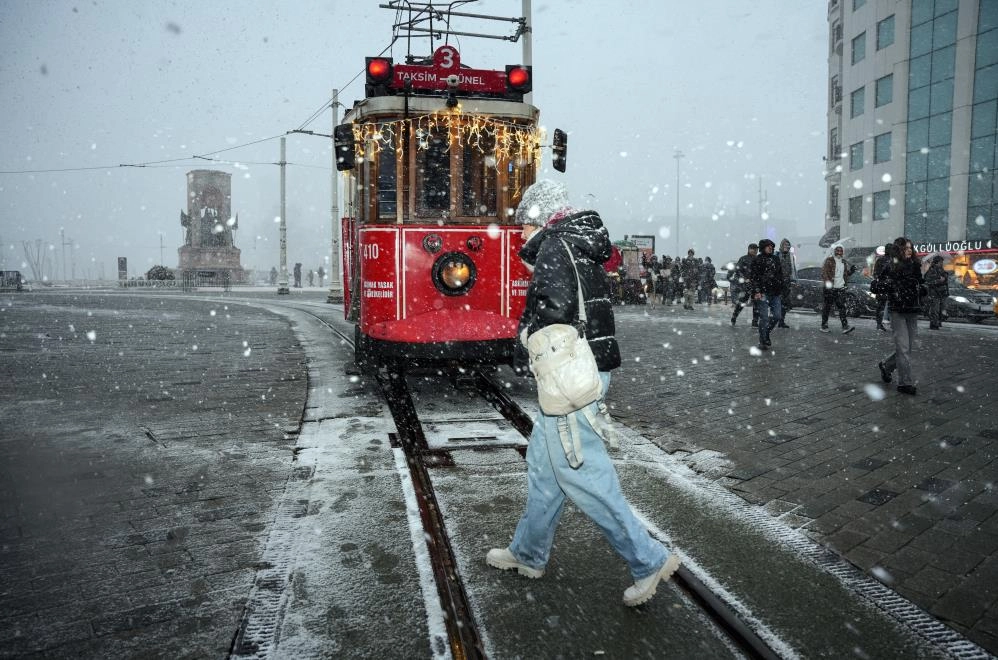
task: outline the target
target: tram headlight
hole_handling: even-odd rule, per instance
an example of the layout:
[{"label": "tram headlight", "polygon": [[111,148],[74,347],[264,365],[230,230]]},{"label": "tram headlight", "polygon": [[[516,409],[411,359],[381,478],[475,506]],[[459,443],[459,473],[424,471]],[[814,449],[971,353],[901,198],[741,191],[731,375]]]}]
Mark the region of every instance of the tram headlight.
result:
[{"label": "tram headlight", "polygon": [[454,296],[464,294],[474,285],[477,275],[477,270],[473,261],[465,254],[457,252],[451,252],[440,256],[435,262],[432,269],[432,280],[437,289],[446,295]]}]

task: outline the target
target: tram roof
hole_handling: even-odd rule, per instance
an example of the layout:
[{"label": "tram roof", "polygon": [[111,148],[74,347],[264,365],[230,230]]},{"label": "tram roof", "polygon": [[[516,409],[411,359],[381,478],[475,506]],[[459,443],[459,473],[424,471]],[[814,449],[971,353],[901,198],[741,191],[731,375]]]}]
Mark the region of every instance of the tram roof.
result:
[{"label": "tram roof", "polygon": [[[500,99],[478,98],[462,98],[460,102],[461,114],[477,114],[512,120],[519,120],[527,122],[536,122],[539,117],[539,110],[531,104]],[[355,122],[387,117],[400,118],[405,111],[405,97],[400,96],[383,96],[368,98],[355,102],[354,106],[345,115],[344,122]],[[410,96],[408,100],[408,116],[413,117],[436,113],[447,113],[446,98],[431,96]]]}]

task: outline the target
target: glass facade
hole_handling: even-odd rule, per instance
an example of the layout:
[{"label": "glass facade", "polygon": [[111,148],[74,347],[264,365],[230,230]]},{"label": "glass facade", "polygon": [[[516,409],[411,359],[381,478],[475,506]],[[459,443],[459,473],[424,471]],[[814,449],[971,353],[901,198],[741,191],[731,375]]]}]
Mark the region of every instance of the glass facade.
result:
[{"label": "glass facade", "polygon": [[979,11],[972,112],[967,209],[967,239],[990,239],[998,229],[998,179],[995,175],[995,167],[998,162],[998,76],[998,3],[991,0],[980,0]]},{"label": "glass facade", "polygon": [[[916,241],[941,242],[946,240],[949,211],[949,185],[952,131],[953,90],[956,49],[957,0],[913,0],[909,55],[907,144],[903,145],[907,158],[904,233]],[[982,13],[985,4],[995,4],[982,0]],[[889,135],[886,149],[890,150]]]}]

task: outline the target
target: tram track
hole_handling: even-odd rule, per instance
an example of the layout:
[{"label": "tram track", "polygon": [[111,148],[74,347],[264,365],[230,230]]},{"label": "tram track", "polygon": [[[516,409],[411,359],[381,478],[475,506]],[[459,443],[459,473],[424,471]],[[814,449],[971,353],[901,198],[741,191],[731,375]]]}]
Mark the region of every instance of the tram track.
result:
[{"label": "tram track", "polygon": [[[449,449],[435,449],[429,445],[409,387],[405,368],[378,369],[372,374],[392,415],[397,432],[389,435],[392,447],[402,450],[419,510],[433,575],[444,616],[451,656],[460,660],[488,657],[459,568],[458,562],[434,488],[430,470],[453,465]],[[675,586],[712,621],[736,650],[747,658],[774,659],[779,657],[736,611],[685,566],[681,566],[671,579]],[[451,374],[452,385],[469,389],[486,401],[525,439],[529,439],[533,426],[532,419],[490,375],[478,368]],[[296,310],[310,315],[352,349],[354,339],[316,313],[295,305]],[[509,446],[495,443],[463,445],[462,449],[490,450]],[[515,447],[525,460],[525,446]]]}]

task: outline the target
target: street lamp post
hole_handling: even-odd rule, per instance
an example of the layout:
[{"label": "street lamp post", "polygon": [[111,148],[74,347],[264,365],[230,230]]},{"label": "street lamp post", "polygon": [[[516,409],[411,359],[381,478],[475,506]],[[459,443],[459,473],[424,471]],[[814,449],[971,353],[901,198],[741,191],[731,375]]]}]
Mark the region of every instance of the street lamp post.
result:
[{"label": "street lamp post", "polygon": [[[340,226],[338,201],[339,172],[336,166],[337,156],[335,141],[332,145],[331,207],[331,246],[329,275],[330,279],[330,287],[326,302],[332,304],[339,304],[344,302],[343,287],[340,281],[340,243],[338,239]],[[338,120],[338,89],[332,89],[332,126],[334,135]]]},{"label": "street lamp post", "polygon": [[680,161],[685,155],[677,148],[674,153],[674,157],[676,161],[676,241],[675,239],[676,249],[675,254],[680,256],[680,202],[679,191],[680,169]]},{"label": "street lamp post", "polygon": [[280,267],[277,294],[282,295],[290,294],[288,283],[287,254],[286,197],[286,138],[281,137],[280,144],[280,218],[279,226],[280,248]]}]

